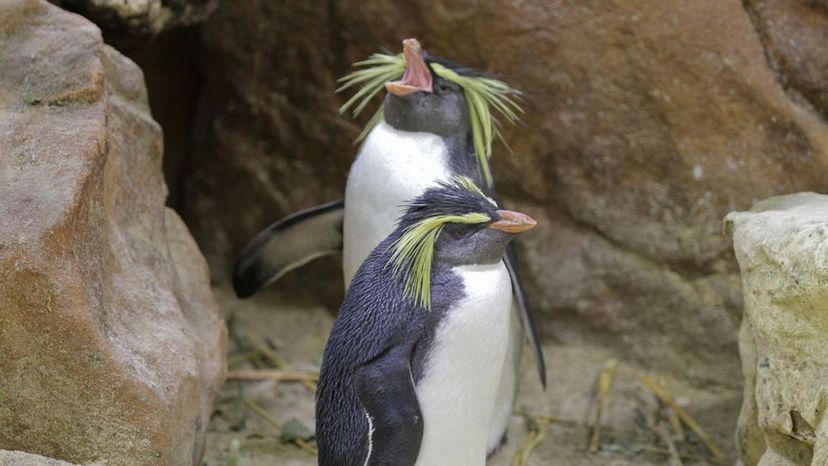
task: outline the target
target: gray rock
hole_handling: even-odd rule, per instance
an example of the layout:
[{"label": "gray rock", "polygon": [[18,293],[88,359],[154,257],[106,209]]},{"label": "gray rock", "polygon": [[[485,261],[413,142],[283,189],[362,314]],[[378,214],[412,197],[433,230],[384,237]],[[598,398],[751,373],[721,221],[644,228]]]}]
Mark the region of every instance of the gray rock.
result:
[{"label": "gray rock", "polygon": [[745,303],[743,325],[740,340],[746,386],[737,438],[742,459],[746,465],[791,466],[828,464],[828,424],[824,421],[828,400],[828,274],[828,196],[811,193],[801,193],[771,198],[759,203],[748,212],[732,212],[725,219],[725,231],[731,233],[742,276]]}]

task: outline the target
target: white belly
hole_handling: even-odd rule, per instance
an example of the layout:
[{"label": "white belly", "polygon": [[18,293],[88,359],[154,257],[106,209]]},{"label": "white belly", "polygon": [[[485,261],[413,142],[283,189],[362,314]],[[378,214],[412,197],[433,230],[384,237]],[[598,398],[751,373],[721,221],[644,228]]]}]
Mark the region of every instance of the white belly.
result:
[{"label": "white belly", "polygon": [[512,293],[510,277],[502,261],[495,265],[455,267],[454,271],[464,279],[466,296],[453,306],[442,319],[426,359],[423,376],[417,385],[416,391],[424,422],[424,432],[420,452],[416,466],[481,466],[485,464],[488,437],[509,340]]},{"label": "white belly", "polygon": [[438,180],[448,180],[451,176],[448,166],[448,152],[443,139],[434,134],[398,131],[382,121],[369,135],[351,168],[346,186],[344,222],[343,269],[346,289],[359,266],[375,247],[391,233],[402,211],[402,205],[422,193],[427,187],[434,186]]}]

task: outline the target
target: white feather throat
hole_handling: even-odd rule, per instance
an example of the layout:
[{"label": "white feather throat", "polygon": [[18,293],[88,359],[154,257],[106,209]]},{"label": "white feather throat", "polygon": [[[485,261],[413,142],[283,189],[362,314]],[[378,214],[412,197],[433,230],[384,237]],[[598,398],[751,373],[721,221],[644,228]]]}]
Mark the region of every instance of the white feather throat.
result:
[{"label": "white feather throat", "polygon": [[448,181],[452,175],[449,165],[449,157],[446,145],[442,138],[431,133],[398,131],[383,121],[368,136],[351,168],[346,187],[344,224],[343,267],[346,289],[362,262],[379,243],[394,231],[395,224],[402,212],[402,205],[418,196],[428,187],[435,186],[437,181]]}]

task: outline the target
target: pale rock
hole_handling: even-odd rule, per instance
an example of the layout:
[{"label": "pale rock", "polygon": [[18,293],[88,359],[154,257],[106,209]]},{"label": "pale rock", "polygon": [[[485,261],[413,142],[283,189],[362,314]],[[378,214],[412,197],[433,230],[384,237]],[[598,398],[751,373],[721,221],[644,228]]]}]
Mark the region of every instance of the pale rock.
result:
[{"label": "pale rock", "polygon": [[770,198],[757,204],[750,211],[730,213],[725,219],[725,231],[732,235],[734,247],[741,271],[745,304],[740,343],[745,381],[743,405],[738,427],[737,442],[744,465],[779,466],[828,465],[828,424],[824,421],[828,398],[828,196],[809,192]]},{"label": "pale rock", "polygon": [[74,465],[63,461],[23,452],[15,451],[0,450],[0,465],[7,466],[76,466]]}]

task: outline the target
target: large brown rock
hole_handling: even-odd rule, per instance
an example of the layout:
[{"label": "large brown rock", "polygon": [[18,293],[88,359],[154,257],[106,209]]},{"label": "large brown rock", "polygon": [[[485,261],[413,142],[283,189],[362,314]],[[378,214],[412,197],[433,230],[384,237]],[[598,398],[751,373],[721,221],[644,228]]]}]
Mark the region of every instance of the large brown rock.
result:
[{"label": "large brown rock", "polygon": [[[540,313],[543,337],[596,342],[652,368],[670,371],[698,382],[740,383],[736,339],[742,299],[729,239],[720,234],[720,218],[730,210],[749,208],[754,200],[792,191],[828,189],[828,127],[820,116],[791,99],[768,64],[760,37],[739,0],[591,2],[572,1],[460,2],[429,0],[403,4],[389,1],[296,4],[225,2],[205,25],[207,82],[184,212],[211,264],[215,280],[225,279],[234,256],[252,235],[271,221],[293,210],[340,197],[359,125],[335,113],[344,98],[333,93],[336,78],[348,72],[350,63],[380,49],[399,50],[402,37],[417,36],[428,50],[497,74],[526,91],[524,126],[505,129],[514,157],[500,147],[495,157],[495,173],[507,203],[531,213],[541,224],[519,244],[530,298]],[[318,270],[295,273],[291,286],[337,282],[336,273],[318,275]]]},{"label": "large brown rock", "polygon": [[0,70],[0,255],[0,449],[27,451],[75,463],[185,465],[199,462],[213,396],[224,376],[226,332],[209,285],[206,263],[178,215],[163,206],[166,193],[161,172],[161,130],[149,115],[142,73],[133,63],[102,43],[99,29],[86,20],[39,0],[12,0],[0,7]]}]

